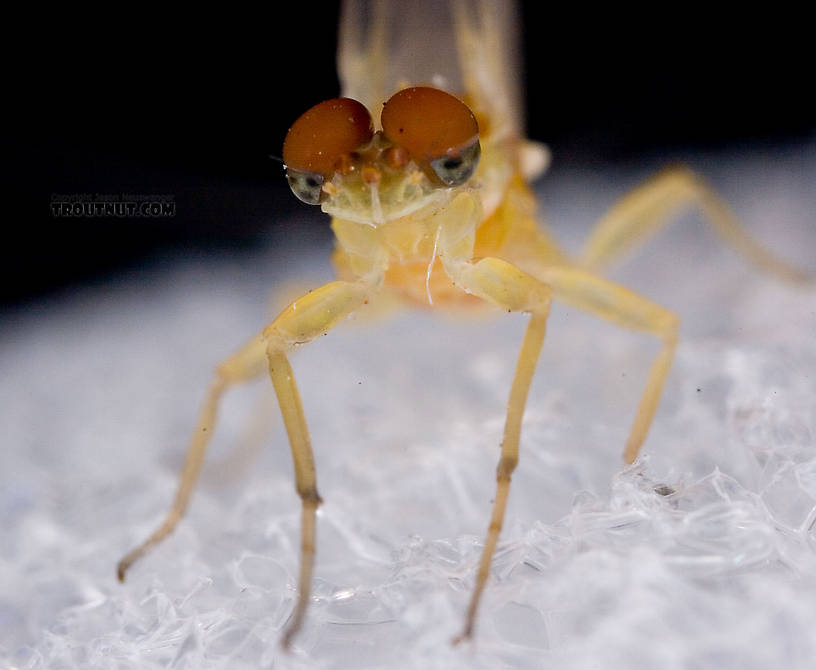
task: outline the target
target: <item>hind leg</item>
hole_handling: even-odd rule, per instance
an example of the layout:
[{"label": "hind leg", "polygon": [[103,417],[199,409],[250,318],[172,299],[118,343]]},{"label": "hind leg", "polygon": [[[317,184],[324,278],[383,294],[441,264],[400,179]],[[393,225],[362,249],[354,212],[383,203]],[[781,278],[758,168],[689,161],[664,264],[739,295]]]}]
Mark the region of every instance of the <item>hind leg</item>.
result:
[{"label": "hind leg", "polygon": [[170,509],[163,521],[149,537],[120,560],[117,566],[117,574],[119,581],[124,581],[127,571],[131,565],[167,536],[171,534],[185,513],[201,470],[206,451],[215,428],[218,407],[223,393],[227,388],[250,380],[263,374],[266,360],[265,343],[261,337],[255,337],[231,357],[217,366],[214,378],[207,394],[189,445],[185,462],[180,478],[176,494]]},{"label": "hind leg", "polygon": [[750,235],[724,200],[710,188],[705,181],[686,167],[674,166],[660,172],[617,201],[597,223],[586,243],[579,260],[581,267],[597,272],[615,258],[636,247],[665,226],[673,216],[687,208],[695,206],[701,210],[705,220],[718,235],[747,260],[760,269],[788,283],[812,282],[814,277],[781,259]]}]

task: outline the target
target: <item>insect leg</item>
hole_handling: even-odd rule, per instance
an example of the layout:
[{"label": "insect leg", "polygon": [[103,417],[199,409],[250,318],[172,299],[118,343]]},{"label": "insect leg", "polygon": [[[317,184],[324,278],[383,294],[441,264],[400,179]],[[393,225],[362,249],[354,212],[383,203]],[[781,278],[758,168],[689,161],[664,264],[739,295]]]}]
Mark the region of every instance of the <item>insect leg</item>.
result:
[{"label": "insect leg", "polygon": [[317,492],[315,464],[308,430],[300,396],[286,353],[296,345],[306,343],[327,332],[342,319],[364,304],[375,292],[375,287],[361,282],[334,281],[308,293],[291,304],[263,331],[269,372],[278,400],[289,440],[294,463],[296,490],[302,501],[301,532],[301,554],[298,584],[298,601],[282,638],[282,646],[287,649],[302,624],[309,598],[315,549],[316,509],[322,500]]},{"label": "insect leg", "polygon": [[445,267],[454,282],[468,292],[496,304],[505,310],[529,312],[531,315],[522,345],[509,398],[500,458],[497,470],[497,485],[493,508],[473,593],[468,608],[463,632],[454,639],[454,644],[471,636],[480,600],[489,574],[490,566],[502,527],[510,486],[511,476],[518,462],[521,424],[528,393],[544,338],[550,305],[550,289],[538,280],[508,262],[495,258],[486,258],[476,262],[448,262]]},{"label": "insect leg", "polygon": [[672,312],[624,287],[577,268],[561,267],[544,267],[535,274],[552,287],[555,298],[627,328],[652,334],[662,339],[663,345],[652,365],[624,451],[624,462],[631,463],[635,460],[651,424],[676,348],[679,320]]},{"label": "insect leg", "polygon": [[129,552],[117,565],[117,574],[119,581],[124,581],[126,573],[131,565],[172,532],[186,511],[192,493],[199,476],[207,447],[214,431],[218,405],[224,390],[230,386],[251,380],[263,373],[266,354],[265,343],[259,335],[254,338],[231,357],[218,366],[203,406],[187,452],[187,456],[179,481],[177,492],[170,510],[161,524],[144,542]]},{"label": "insect leg", "polygon": [[674,166],[661,171],[617,201],[597,223],[585,245],[580,261],[581,266],[596,272],[616,257],[636,246],[661,229],[674,215],[691,206],[697,206],[702,212],[706,221],[719,236],[754,265],[784,281],[792,283],[802,283],[814,280],[812,276],[781,259],[750,235],[724,200],[712,190],[704,180],[684,166]]}]

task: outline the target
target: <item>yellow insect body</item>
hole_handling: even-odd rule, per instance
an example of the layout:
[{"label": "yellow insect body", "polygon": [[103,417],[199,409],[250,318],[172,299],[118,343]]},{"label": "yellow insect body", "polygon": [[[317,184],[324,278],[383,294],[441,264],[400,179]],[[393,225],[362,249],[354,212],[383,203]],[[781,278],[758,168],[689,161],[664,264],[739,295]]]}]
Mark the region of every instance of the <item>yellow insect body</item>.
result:
[{"label": "yellow insect body", "polygon": [[295,463],[296,489],[302,500],[301,558],[298,602],[282,640],[288,646],[303,623],[309,597],[315,546],[316,509],[320,502],[308,428],[288,357],[292,348],[326,333],[342,319],[387,290],[409,304],[443,308],[468,307],[491,303],[506,311],[519,311],[531,314],[510,392],[492,515],[461,638],[470,636],[504,518],[511,475],[518,461],[520,432],[526,399],[544,337],[551,298],[559,299],[620,325],[655,335],[662,344],[649,373],[624,452],[626,462],[635,460],[654,415],[676,346],[678,321],[670,311],[598,275],[597,269],[655,232],[677,211],[689,205],[698,206],[714,229],[755,264],[787,281],[802,281],[806,276],[777,258],[750,237],[731,214],[729,207],[696,176],[684,168],[667,169],[619,201],[600,221],[577,262],[568,258],[536,220],[535,202],[526,181],[547,166],[545,150],[521,139],[520,98],[514,66],[514,18],[510,3],[489,2],[375,2],[348,1],[343,8],[339,59],[344,95],[366,105],[376,122],[384,102],[409,85],[444,88],[465,101],[478,119],[482,156],[475,174],[462,185],[448,187],[435,183],[412,162],[398,170],[384,164],[390,140],[377,132],[363,150],[370,169],[329,176],[320,195],[323,210],[331,215],[337,245],[333,260],[340,278],[295,300],[257,336],[219,366],[192,439],[176,498],[166,520],[146,541],[123,558],[117,569],[121,580],[132,563],[171,532],[185,512],[210,439],[221,394],[228,387],[268,373],[276,391]]}]

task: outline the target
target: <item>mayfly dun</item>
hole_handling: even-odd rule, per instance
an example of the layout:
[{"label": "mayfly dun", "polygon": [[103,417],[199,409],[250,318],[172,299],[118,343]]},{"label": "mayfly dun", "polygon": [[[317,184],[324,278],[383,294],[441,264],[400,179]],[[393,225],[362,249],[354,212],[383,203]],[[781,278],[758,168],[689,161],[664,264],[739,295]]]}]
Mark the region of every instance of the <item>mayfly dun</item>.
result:
[{"label": "mayfly dun", "polygon": [[117,564],[120,581],[134,562],[171,533],[186,511],[214,428],[218,405],[226,389],[266,374],[271,378],[287,431],[302,508],[298,599],[281,641],[288,647],[304,622],[311,586],[316,534],[316,511],[321,502],[306,417],[288,356],[295,346],[310,342],[383,292],[398,296],[408,306],[467,309],[490,303],[505,311],[530,315],[509,394],[493,507],[470,602],[457,641],[471,637],[505,514],[512,474],[517,466],[524,406],[544,339],[551,299],[559,300],[619,325],[655,336],[661,345],[650,367],[622,457],[633,463],[644,443],[673,360],[678,334],[678,319],[672,312],[599,274],[608,262],[657,231],[682,208],[696,207],[710,226],[751,263],[785,281],[798,282],[808,279],[753,239],[737,221],[726,203],[698,176],[682,166],[664,170],[617,202],[599,221],[577,258],[566,255],[536,218],[536,206],[528,182],[547,168],[547,151],[524,139],[517,62],[516,17],[510,2],[369,2],[350,0],[344,4],[340,30],[339,67],[344,96],[316,104],[293,123],[282,146],[286,177],[296,197],[329,213],[337,246],[332,259],[339,278],[296,299],[244,346],[218,365],[191,441],[175,499],[163,524]]}]

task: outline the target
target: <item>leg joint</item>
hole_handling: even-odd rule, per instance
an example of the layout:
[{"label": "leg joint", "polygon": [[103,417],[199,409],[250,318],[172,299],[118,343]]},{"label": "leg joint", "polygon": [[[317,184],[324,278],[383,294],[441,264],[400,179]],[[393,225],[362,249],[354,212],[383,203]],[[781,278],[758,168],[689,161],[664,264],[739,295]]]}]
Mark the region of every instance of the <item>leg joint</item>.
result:
[{"label": "leg joint", "polygon": [[500,460],[497,469],[497,480],[510,480],[511,476],[517,465],[518,461],[518,456],[516,455],[508,456],[510,455],[503,455]]},{"label": "leg joint", "polygon": [[264,331],[263,335],[265,344],[267,358],[286,353],[288,348],[282,336],[270,326]]},{"label": "leg joint", "polygon": [[661,330],[662,331],[661,336],[663,340],[667,342],[676,343],[679,329],[680,327],[680,320],[678,316],[672,313],[667,311]]},{"label": "leg joint", "polygon": [[311,504],[316,507],[323,503],[322,499],[318,493],[316,487],[312,486],[306,487],[298,487],[297,492],[304,504]]}]

